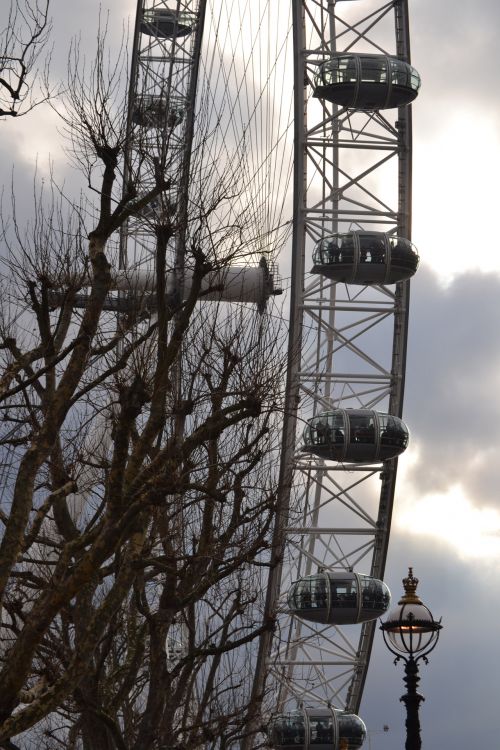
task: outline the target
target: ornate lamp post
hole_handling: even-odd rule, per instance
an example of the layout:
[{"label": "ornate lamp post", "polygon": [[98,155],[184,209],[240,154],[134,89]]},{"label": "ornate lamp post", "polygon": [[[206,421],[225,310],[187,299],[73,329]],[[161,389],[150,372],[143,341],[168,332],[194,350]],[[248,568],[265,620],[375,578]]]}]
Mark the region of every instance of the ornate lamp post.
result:
[{"label": "ornate lamp post", "polygon": [[399,699],[405,704],[407,713],[406,724],[407,736],[405,746],[406,750],[420,750],[421,746],[419,712],[419,704],[425,699],[417,690],[419,679],[418,661],[422,659],[427,664],[427,656],[436,647],[441,627],[441,620],[435,621],[430,610],[420,599],[416,592],[418,582],[410,566],[408,577],[402,580],[405,592],[397,607],[388,614],[388,619],[380,625],[386,646],[396,657],[394,664],[402,658],[405,664],[405,681],[408,691]]}]

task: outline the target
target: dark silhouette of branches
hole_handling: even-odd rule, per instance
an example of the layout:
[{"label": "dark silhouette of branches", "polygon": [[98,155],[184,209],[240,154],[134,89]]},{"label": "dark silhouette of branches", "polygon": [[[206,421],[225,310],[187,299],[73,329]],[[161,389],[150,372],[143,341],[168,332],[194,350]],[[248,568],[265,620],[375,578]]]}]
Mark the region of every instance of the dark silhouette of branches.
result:
[{"label": "dark silhouette of branches", "polygon": [[9,6],[6,25],[0,33],[0,116],[14,117],[25,113],[33,108],[39,101],[34,91],[37,75],[37,65],[40,54],[47,42],[51,28],[48,16],[50,0],[17,0]]},{"label": "dark silhouette of branches", "polygon": [[[32,223],[5,220],[3,234],[7,247],[0,315],[0,477],[3,490],[1,506],[0,579],[2,649],[0,653],[0,743],[9,748],[17,736],[34,740],[38,748],[62,747],[88,750],[228,747],[244,734],[255,640],[275,623],[262,621],[262,597],[275,505],[277,451],[284,356],[275,319],[252,306],[221,301],[225,271],[253,260],[248,239],[259,234],[256,206],[230,209],[245,156],[240,150],[226,166],[224,179],[210,179],[210,165],[203,161],[204,137],[196,154],[187,222],[168,201],[171,169],[167,130],[136,139],[137,159],[126,169],[126,124],[118,66],[107,72],[101,46],[88,76],[82,74],[77,53],[73,56],[68,89],[61,113],[70,148],[90,187],[80,203],[71,203],[55,183],[36,190]],[[154,253],[144,259],[154,280],[154,313],[145,286],[136,286],[118,266],[118,231],[132,221],[154,239]],[[172,245],[181,231],[185,240],[185,272],[190,280],[183,293],[171,289]],[[166,209],[154,216],[143,211],[156,198]],[[140,179],[145,164],[155,179],[144,188]],[[150,148],[154,137],[163,139],[161,151]],[[121,187],[125,170],[129,180],[125,190]]]}]

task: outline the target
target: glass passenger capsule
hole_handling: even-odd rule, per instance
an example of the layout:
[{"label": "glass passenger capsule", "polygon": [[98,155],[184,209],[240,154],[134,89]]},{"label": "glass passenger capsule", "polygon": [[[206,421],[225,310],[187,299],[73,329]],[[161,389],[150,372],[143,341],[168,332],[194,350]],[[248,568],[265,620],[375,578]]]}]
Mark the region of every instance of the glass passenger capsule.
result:
[{"label": "glass passenger capsule", "polygon": [[302,450],[316,455],[322,458],[343,462],[374,463],[394,458],[403,452],[407,447],[409,435],[407,427],[402,420],[397,417],[367,409],[337,409],[320,413],[308,421],[303,432],[304,445]]},{"label": "glass passenger capsule", "polygon": [[366,736],[366,728],[363,721],[355,714],[335,709],[321,708],[305,708],[285,714],[275,715],[269,723],[267,730],[270,744],[272,748],[284,750],[356,750],[361,747]]},{"label": "glass passenger capsule", "polygon": [[337,281],[352,284],[391,284],[408,279],[415,274],[419,261],[418,251],[409,240],[377,231],[352,231],[345,233],[339,233],[324,237],[316,245],[313,251],[313,264],[312,273],[317,273]]},{"label": "glass passenger capsule", "polygon": [[288,607],[293,614],[307,620],[324,624],[336,624],[340,625],[360,623],[378,618],[386,612],[390,603],[390,591],[384,582],[367,575],[346,571],[335,572],[331,571],[324,571],[299,579],[293,583],[288,593]]},{"label": "glass passenger capsule", "polygon": [[185,36],[189,34],[193,31],[194,16],[190,13],[182,12],[166,8],[157,8],[155,9],[148,9],[144,11],[140,29],[145,34],[158,38],[172,38]]},{"label": "glass passenger capsule", "polygon": [[341,52],[333,55],[321,65],[314,78],[314,96],[345,107],[369,111],[396,107],[408,104],[416,98],[421,83],[419,74],[411,65],[397,58],[381,55],[345,53]]},{"label": "glass passenger capsule", "polygon": [[165,97],[152,95],[142,95],[135,103],[132,116],[132,121],[139,126],[146,128],[173,128],[179,125],[184,119],[184,108],[178,104],[172,103],[170,106],[168,101]]}]

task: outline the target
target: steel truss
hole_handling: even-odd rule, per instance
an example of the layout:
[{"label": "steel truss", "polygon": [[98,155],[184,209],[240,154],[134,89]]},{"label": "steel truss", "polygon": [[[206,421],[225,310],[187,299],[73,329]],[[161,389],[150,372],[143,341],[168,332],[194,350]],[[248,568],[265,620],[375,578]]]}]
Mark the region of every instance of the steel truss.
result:
[{"label": "steel truss", "polygon": [[[159,172],[170,187],[162,191],[123,227],[120,237],[120,275],[112,288],[115,295],[106,302],[106,308],[120,315],[138,309],[138,299],[145,318],[154,311],[154,290],[149,304],[147,295],[156,280],[156,252],[159,226],[169,222],[176,227],[175,235],[169,242],[167,256],[167,292],[173,289],[178,298],[189,281],[189,269],[185,268],[184,257],[188,217],[191,163],[196,157],[195,117],[200,114],[200,99],[211,104],[202,114],[203,124],[228,135],[230,140],[235,111],[241,109],[239,88],[234,103],[227,92],[217,91],[217,77],[209,71],[203,71],[198,92],[205,16],[212,19],[223,11],[216,6],[207,11],[207,0],[138,0],[137,6],[128,101],[127,134],[127,151],[123,181],[124,198],[131,182],[140,186],[142,196],[157,188]],[[251,239],[266,255],[255,269],[246,265],[222,269],[224,289],[213,297],[205,293],[204,300],[219,299],[229,302],[254,302],[261,313],[270,294],[281,293],[278,271],[272,261],[273,254],[269,249],[273,244],[267,235],[278,238],[285,229],[271,225],[263,237]],[[187,637],[184,625],[180,623],[171,627],[166,642],[167,658],[171,664],[184,655]],[[254,132],[261,116],[260,111],[271,95],[261,91],[255,93],[255,103],[245,102],[250,108],[246,128],[258,140]],[[172,20],[167,35],[156,34],[158,26],[154,19],[157,12],[170,15]],[[253,165],[255,173],[247,175],[247,182],[260,184],[265,173],[261,163]],[[172,385],[177,398],[181,399],[182,357],[177,364],[177,382]],[[283,149],[281,132],[271,150],[277,162]],[[232,157],[229,149],[219,145],[223,161]],[[260,219],[258,226],[261,232],[272,222]],[[178,418],[173,427],[179,435],[184,429]],[[212,99],[221,98],[221,104],[212,107]],[[153,127],[148,117],[160,117]],[[259,209],[261,199],[257,196],[253,202]],[[220,287],[222,281],[217,276],[215,285]],[[211,155],[214,160],[221,157],[217,152]],[[267,85],[276,73],[269,73]],[[271,205],[279,219],[281,212]]]},{"label": "steel truss", "polygon": [[[104,308],[122,314],[128,311],[143,312],[145,316],[154,311],[156,304],[156,248],[161,228],[168,228],[166,263],[164,274],[167,294],[174,302],[189,292],[192,275],[185,265],[185,248],[190,214],[193,210],[193,195],[207,176],[200,177],[199,163],[207,144],[203,134],[195,136],[195,118],[202,119],[202,129],[217,128],[216,112],[211,111],[212,122],[206,122],[207,112],[199,111],[213,96],[205,90],[197,94],[207,0],[138,0],[128,101],[127,134],[122,196],[124,201],[144,198],[144,205],[123,225],[120,236],[119,273],[113,281],[112,289],[115,294],[107,300]],[[254,302],[262,313],[269,295],[281,293],[279,276],[271,258],[261,256],[258,266],[251,267],[247,264],[217,269],[202,282],[204,300],[216,299],[231,302]],[[191,165],[197,157],[199,174],[193,179]],[[140,185],[140,195],[130,196],[130,185]],[[203,71],[203,87],[210,89],[211,82]],[[220,157],[216,154],[211,154],[212,160]]]},{"label": "steel truss", "polygon": [[315,414],[336,407],[371,408],[401,416],[403,402],[409,296],[409,282],[388,286],[354,286],[337,283],[309,272],[315,242],[332,233],[363,229],[382,231],[411,239],[411,107],[371,112],[344,109],[312,97],[314,73],[333,51],[368,52],[392,55],[410,62],[407,0],[386,3],[364,0],[354,3],[331,0],[292,0],[295,53],[295,178],[292,283],[286,407],[281,462],[281,493],[265,614],[278,617],[278,633],[262,637],[253,695],[263,697],[268,674],[264,713],[305,705],[330,705],[358,712],[369,662],[375,623],[343,627],[315,625],[287,614],[286,593],[292,581],[321,569],[353,569],[382,579],[386,560],[397,470],[396,458],[376,465],[338,464],[300,452],[303,422]]},{"label": "steel truss", "polygon": [[[206,0],[177,0],[167,4],[166,0],[138,0],[136,15],[128,105],[128,151],[123,183],[125,192],[132,176],[144,195],[158,184],[158,172],[170,187],[144,208],[139,217],[131,218],[122,233],[120,244],[120,268],[151,267],[155,256],[156,239],[155,225],[162,222],[167,214],[180,229],[172,246],[172,266],[182,265],[183,227],[185,233],[198,73],[206,5]],[[157,33],[159,27],[153,20],[158,13],[170,13],[172,20],[164,35]],[[158,118],[154,127],[147,120],[148,116]]]},{"label": "steel truss", "polygon": [[[178,0],[168,3],[164,0],[138,0],[136,15],[127,113],[127,152],[122,190],[125,197],[130,179],[140,186],[141,194],[149,193],[158,186],[159,178],[171,187],[160,192],[155,200],[145,206],[142,212],[128,221],[121,231],[119,267],[132,282],[131,292],[121,292],[112,300],[119,314],[138,307],[137,296],[153,283],[153,295],[145,294],[142,304],[146,312],[149,298],[154,299],[158,230],[161,225],[170,222],[177,229],[167,248],[166,266],[170,269],[170,284],[180,295],[184,280],[184,252],[187,223],[189,183],[197,87],[206,5],[206,0]],[[166,639],[166,657],[171,667],[185,655],[187,637],[183,623],[171,627]],[[180,399],[181,359],[176,364],[175,398]],[[165,35],[157,21],[160,12],[166,16]],[[141,290],[136,280],[138,272],[146,276]],[[173,426],[180,434],[183,425],[177,423]],[[167,13],[171,18],[170,27]]]}]

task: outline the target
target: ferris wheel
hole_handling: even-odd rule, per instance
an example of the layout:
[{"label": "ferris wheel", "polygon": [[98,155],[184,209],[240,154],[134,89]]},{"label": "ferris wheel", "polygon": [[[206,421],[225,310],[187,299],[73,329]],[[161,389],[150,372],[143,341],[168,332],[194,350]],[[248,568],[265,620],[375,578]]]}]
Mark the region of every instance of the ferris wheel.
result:
[{"label": "ferris wheel", "polygon": [[[375,628],[374,620],[388,608],[389,596],[383,581],[395,488],[398,456],[406,447],[409,434],[402,417],[409,301],[409,280],[418,267],[418,255],[411,242],[411,101],[416,97],[421,80],[411,66],[407,1],[292,0],[282,27],[283,40],[293,36],[293,55],[278,44],[279,60],[294,66],[293,112],[287,113],[282,101],[263,125],[262,96],[276,99],[281,69],[273,59],[253,102],[248,102],[248,80],[227,100],[227,76],[219,75],[223,92],[217,90],[209,50],[219,45],[224,9],[203,0],[138,0],[129,102],[130,168],[141,161],[145,141],[161,160],[167,127],[171,189],[146,205],[138,221],[129,222],[121,236],[121,270],[111,303],[120,311],[123,295],[139,288],[147,297],[152,290],[151,265],[155,236],[147,227],[168,211],[180,217],[179,226],[185,225],[191,159],[196,150],[196,113],[200,96],[210,103],[204,117],[226,122],[216,149],[222,150],[241,124],[247,139],[260,136],[250,185],[273,208],[257,218],[261,247],[282,247],[293,224],[288,364],[280,475],[280,498],[263,616],[277,617],[278,629],[261,635],[253,685],[254,704],[264,715],[279,714],[271,723],[271,743],[284,748],[293,724],[305,748],[317,732],[360,737],[363,730],[352,716],[359,710]],[[274,267],[265,254],[257,269],[237,268],[224,281],[223,300],[255,302],[262,307],[278,285]],[[173,293],[182,294],[190,276],[183,264],[183,232],[172,243],[170,277]],[[270,44],[259,23],[245,36],[240,3],[231,3],[239,14],[240,30],[235,40],[251,42],[240,68],[247,74],[258,37]],[[293,222],[286,221],[286,197],[292,162],[286,155],[293,122]],[[221,49],[217,65],[238,74],[234,59],[238,42],[233,39],[228,64]],[[270,18],[277,8],[263,2]],[[147,174],[141,174],[141,185],[149,186]],[[203,34],[207,14],[210,34]],[[182,633],[175,636],[182,652]]]},{"label": "ferris wheel", "polygon": [[274,559],[269,578],[266,615],[277,615],[278,632],[262,636],[253,695],[263,699],[263,712],[277,712],[269,727],[272,747],[287,747],[293,741],[303,747],[322,742],[321,732],[345,747],[358,747],[362,741],[359,723],[343,729],[342,718],[358,713],[370,657],[376,618],[385,611],[390,601],[383,579],[395,492],[397,457],[407,447],[408,431],[401,419],[404,392],[410,279],[418,267],[418,254],[411,242],[411,102],[417,95],[421,79],[411,66],[407,1],[359,2],[295,0],[293,10],[295,106],[294,229],[287,397],[282,447],[280,485],[281,499],[275,531]]}]

